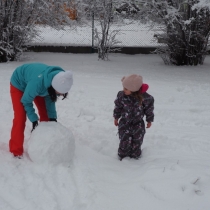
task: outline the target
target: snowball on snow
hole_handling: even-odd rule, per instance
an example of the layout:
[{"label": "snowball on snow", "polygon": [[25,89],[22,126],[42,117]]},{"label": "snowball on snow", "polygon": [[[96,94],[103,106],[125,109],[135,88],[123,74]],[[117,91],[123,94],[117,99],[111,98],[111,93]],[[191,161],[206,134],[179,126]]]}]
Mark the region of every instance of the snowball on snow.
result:
[{"label": "snowball on snow", "polygon": [[40,122],[38,126],[34,131],[33,131],[28,143],[28,153],[32,161],[36,163],[46,163],[50,164],[57,165],[61,163],[69,163],[72,159],[74,155],[75,149],[75,142],[74,137],[71,131],[62,125],[58,122]]}]

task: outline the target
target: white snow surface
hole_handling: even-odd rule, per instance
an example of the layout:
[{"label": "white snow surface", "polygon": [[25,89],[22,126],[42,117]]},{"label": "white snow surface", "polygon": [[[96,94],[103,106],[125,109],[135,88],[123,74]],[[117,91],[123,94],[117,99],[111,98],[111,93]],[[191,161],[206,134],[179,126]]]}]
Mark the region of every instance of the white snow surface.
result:
[{"label": "white snow surface", "polygon": [[59,123],[55,122],[41,122],[37,128],[33,131],[30,138],[28,142],[28,153],[31,160],[36,163],[41,164],[50,164],[54,165],[63,164],[69,164],[71,161],[74,155],[75,149],[75,141],[72,132],[64,126]]},{"label": "white snow surface", "polygon": [[[210,85],[210,56],[206,57],[204,65],[195,67],[191,66],[178,67],[164,65],[162,60],[156,55],[134,55],[112,54],[109,62],[98,61],[96,54],[29,53],[28,53],[20,62],[0,63],[0,85],[1,89],[0,112],[1,119],[0,128],[0,210],[7,210],[126,210],[130,209],[153,210],[210,210],[210,204]],[[67,149],[56,163],[49,157],[43,154],[43,150],[51,148],[50,137],[54,142],[61,141],[48,127],[50,123],[36,128],[35,133],[31,134],[32,123],[27,120],[25,132],[25,151],[23,159],[16,159],[9,153],[8,145],[13,117],[13,113],[9,90],[10,77],[15,68],[21,64],[31,62],[43,62],[50,65],[57,65],[74,72],[74,84],[71,89],[67,100],[57,100],[58,121],[62,128],[55,128],[53,123],[51,127],[57,130],[65,127],[63,137],[70,135],[69,139],[75,139],[75,154],[70,158],[67,150],[72,151],[74,149]],[[122,90],[121,78],[132,73],[141,74],[144,80],[150,87],[148,91],[155,99],[155,120],[152,127],[148,129],[144,139],[142,157],[138,160],[126,158],[119,162],[117,152],[119,141],[112,117],[114,105],[114,100],[118,91]],[[52,149],[60,153],[62,149],[57,148],[53,143]],[[40,135],[40,139],[35,138],[35,135]],[[70,162],[64,164],[63,159]],[[30,158],[29,153],[35,155]]]}]

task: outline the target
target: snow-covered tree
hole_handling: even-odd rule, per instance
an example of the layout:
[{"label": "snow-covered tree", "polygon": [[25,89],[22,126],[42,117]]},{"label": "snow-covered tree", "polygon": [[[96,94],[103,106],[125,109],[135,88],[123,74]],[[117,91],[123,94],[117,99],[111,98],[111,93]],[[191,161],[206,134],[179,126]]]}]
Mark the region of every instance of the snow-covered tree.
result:
[{"label": "snow-covered tree", "polygon": [[88,20],[92,20],[92,23],[93,35],[97,50],[98,50],[98,58],[104,60],[108,60],[108,56],[110,52],[118,50],[120,48],[115,46],[120,43],[117,39],[117,36],[120,32],[120,30],[113,27],[112,27],[118,20],[117,18],[116,7],[119,3],[118,4],[118,0],[82,0],[79,5],[83,5],[83,10],[85,15],[84,17],[90,19]]},{"label": "snow-covered tree", "polygon": [[59,28],[66,24],[70,24],[71,21],[64,7],[68,7],[71,1],[61,0],[0,0],[0,62],[4,62],[11,61],[18,59],[22,53],[24,49],[24,45],[26,45],[33,37],[37,35],[37,24],[45,24],[55,28]]},{"label": "snow-covered tree", "polygon": [[209,0],[140,0],[135,2],[143,4],[140,12],[141,16],[143,15],[149,19],[154,21],[162,25],[162,33],[156,34],[157,38],[161,38],[162,42],[164,42],[167,47],[158,48],[157,52],[161,55],[165,63],[179,65],[192,65],[203,64],[204,59],[207,52],[208,41],[210,33],[210,11]]}]

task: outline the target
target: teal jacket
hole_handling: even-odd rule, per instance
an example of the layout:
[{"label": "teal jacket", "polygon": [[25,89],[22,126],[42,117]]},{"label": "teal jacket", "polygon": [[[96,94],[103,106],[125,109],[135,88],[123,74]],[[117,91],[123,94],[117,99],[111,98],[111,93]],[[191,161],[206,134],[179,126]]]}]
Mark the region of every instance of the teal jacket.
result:
[{"label": "teal jacket", "polygon": [[48,90],[47,90],[51,85],[52,80],[55,75],[62,71],[64,71],[61,67],[55,66],[50,66],[40,63],[28,63],[30,64],[25,64],[17,68],[16,69],[13,73],[10,81],[12,85],[18,89],[23,92],[23,97],[22,95],[21,101],[23,105],[26,112],[27,116],[31,122],[37,121],[39,119],[33,107],[33,102],[36,96],[39,96],[44,97],[48,116],[50,118],[57,118],[57,115],[55,106],[55,102],[52,102],[49,95]]}]

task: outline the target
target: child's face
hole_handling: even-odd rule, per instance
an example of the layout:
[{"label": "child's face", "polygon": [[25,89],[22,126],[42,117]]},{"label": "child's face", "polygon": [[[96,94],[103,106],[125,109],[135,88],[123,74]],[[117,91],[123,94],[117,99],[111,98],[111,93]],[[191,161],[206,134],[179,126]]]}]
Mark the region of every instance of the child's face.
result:
[{"label": "child's face", "polygon": [[132,92],[129,90],[125,88],[123,88],[123,90],[125,95],[130,95]]}]

